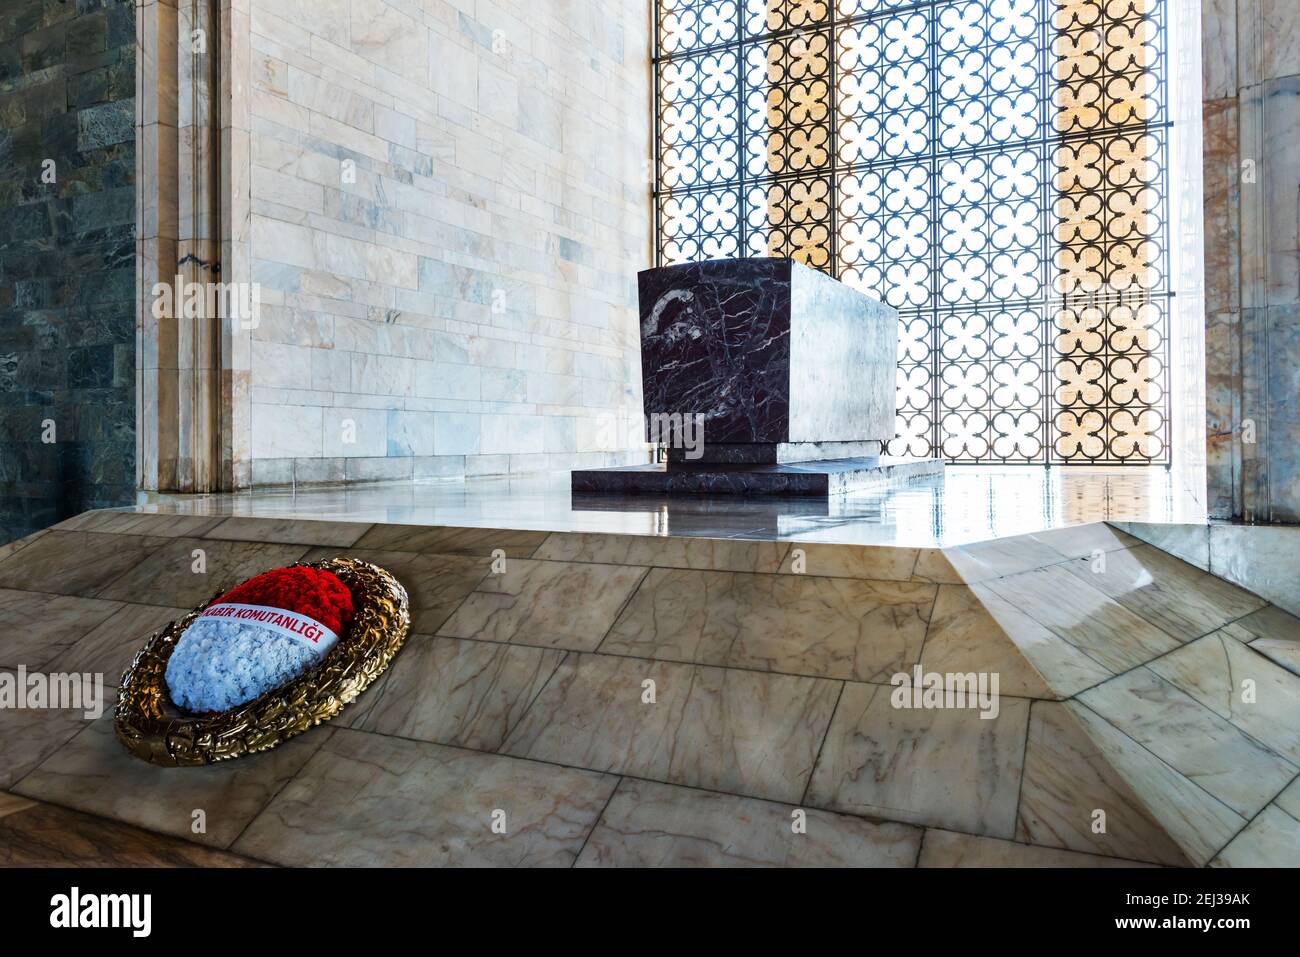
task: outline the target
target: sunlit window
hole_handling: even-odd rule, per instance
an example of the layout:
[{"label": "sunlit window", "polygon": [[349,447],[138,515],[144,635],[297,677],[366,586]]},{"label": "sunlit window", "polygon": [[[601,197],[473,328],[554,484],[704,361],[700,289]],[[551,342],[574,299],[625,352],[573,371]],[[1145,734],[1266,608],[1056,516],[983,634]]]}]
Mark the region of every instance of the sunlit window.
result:
[{"label": "sunlit window", "polygon": [[953,462],[1147,463],[1168,461],[1168,322],[1165,66],[1162,0],[659,0],[657,22],[657,253],[662,264],[739,256],[791,256],[872,294],[901,311],[896,454],[939,455]]}]

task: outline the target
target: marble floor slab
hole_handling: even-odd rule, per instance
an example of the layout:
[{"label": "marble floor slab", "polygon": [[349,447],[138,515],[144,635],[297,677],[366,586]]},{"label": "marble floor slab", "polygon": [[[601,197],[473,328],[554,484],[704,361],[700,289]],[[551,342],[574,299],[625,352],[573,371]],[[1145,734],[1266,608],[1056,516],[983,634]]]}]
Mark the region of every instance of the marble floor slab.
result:
[{"label": "marble floor slab", "polygon": [[169,540],[164,537],[51,530],[18,553],[12,554],[0,562],[0,588],[86,597],[105,597],[98,593],[124,573],[140,567],[155,550],[167,544]]},{"label": "marble floor slab", "polygon": [[[107,716],[0,708],[0,827],[53,803],[71,817],[65,844],[33,816],[16,839],[22,859],[199,862],[207,847],[281,864],[341,863],[843,865],[924,866],[1109,866],[1113,861],[1236,866],[1292,859],[1292,827],[1300,815],[1300,679],[1286,664],[1300,636],[1297,620],[1247,593],[1100,525],[1031,530],[1011,541],[892,545],[765,540],[732,514],[734,538],[597,535],[592,529],[466,528],[447,525],[373,526],[352,516],[279,514],[260,535],[254,515],[98,512],[0,551],[0,609],[24,627],[0,638],[0,668],[7,650],[48,671],[104,673],[106,694],[146,636],[218,590],[212,572],[235,579],[293,560],[352,555],[390,568],[412,593],[414,633],[388,672],[337,720],[272,752],[205,769],[155,769],[121,750]],[[919,659],[926,671],[999,675],[998,717],[984,721],[977,710],[897,708],[887,681]],[[2,581],[27,575],[31,567],[55,572],[51,593],[28,593]],[[838,535],[853,527],[808,514],[797,525]],[[210,579],[193,589],[192,549],[204,549]],[[505,813],[506,833],[492,832],[492,811]],[[789,827],[798,809],[807,830]]]},{"label": "marble floor slab", "polygon": [[[273,750],[227,762],[197,767],[167,768],[154,766],[132,755],[116,740],[111,713],[94,722],[56,751],[11,789],[16,793],[206,845],[226,849],[273,796],[280,791],[333,732],[325,728],[314,729]],[[195,832],[196,811],[203,812],[204,831]]]},{"label": "marble floor slab", "polygon": [[811,805],[846,812],[1006,838],[1013,836],[1029,705],[1025,699],[1002,698],[997,717],[983,720],[976,710],[901,709],[891,703],[892,688],[848,683],[841,698],[809,786],[807,800]]},{"label": "marble floor slab", "polygon": [[1234,637],[1229,626],[1193,642],[1151,663],[1149,668],[1217,715],[1296,765],[1300,765],[1300,678]]},{"label": "marble floor slab", "polygon": [[150,867],[261,867],[260,863],[198,844],[152,833],[135,827],[46,804],[33,804],[30,809],[0,818],[0,867],[125,868]]},{"label": "marble floor slab", "polygon": [[1059,565],[1010,576],[989,582],[987,587],[1003,599],[1026,613],[1112,673],[1119,673],[1142,664],[1179,646],[1179,639],[1157,627],[1092,585]]},{"label": "marble floor slab", "polygon": [[835,545],[811,543],[797,543],[790,546],[779,571],[788,574],[806,574],[821,577],[842,577],[886,581],[910,581],[921,550],[900,547]]},{"label": "marble floor slab", "polygon": [[395,576],[408,592],[411,609],[411,632],[416,633],[434,633],[489,572],[491,562],[485,557],[472,557],[460,555],[420,554],[409,552],[355,548],[347,549],[325,547],[308,550],[303,560],[318,561],[333,558],[347,557],[369,562],[385,569]]},{"label": "marble floor slab", "polygon": [[914,578],[942,584],[973,584],[1063,562],[1068,559],[1054,548],[1032,535],[1023,535],[939,549],[921,549],[914,572]]},{"label": "marble floor slab", "polygon": [[268,861],[295,866],[571,866],[617,783],[617,777],[339,728],[238,839],[234,851]]},{"label": "marble floor slab", "polygon": [[955,868],[1110,868],[1151,867],[1155,865],[1090,854],[929,828],[925,832],[918,866],[928,868],[938,867]]},{"label": "marble floor slab", "polygon": [[1032,539],[1047,546],[1065,558],[1090,558],[1099,553],[1103,553],[1140,544],[1140,540],[1118,528],[1103,522],[1094,522],[1085,524],[1051,528],[1031,534]]},{"label": "marble floor slab", "polygon": [[345,725],[361,730],[487,751],[497,751],[564,658],[562,650],[418,635],[410,637],[386,674],[340,716]]},{"label": "marble floor slab", "polygon": [[1300,675],[1300,619],[1277,607],[1270,605],[1240,619],[1225,627],[1226,632],[1239,640],[1248,643],[1253,649],[1269,658],[1294,674]]},{"label": "marble floor slab", "polygon": [[0,545],[0,562],[31,546],[51,531],[51,529],[41,529],[22,538],[13,540]]},{"label": "marble floor slab", "polygon": [[503,751],[522,757],[786,802],[800,801],[835,706],[840,684],[824,680],[588,654],[569,654],[507,741]]},{"label": "marble floor slab", "polygon": [[1247,822],[1244,818],[1087,708],[1075,702],[1033,702],[1015,838],[1023,842],[1176,866],[1202,866]]},{"label": "marble floor slab", "polygon": [[[49,756],[90,723],[83,710],[7,708],[0,708],[0,788],[11,788]],[[12,669],[0,668],[0,672],[9,675],[16,682],[18,673]],[[110,690],[105,687],[105,698]]]},{"label": "marble floor slab", "polygon": [[998,674],[999,694],[1038,698],[1067,698],[1110,677],[1111,673],[1088,656],[984,586],[940,585],[921,657],[922,670],[944,675],[977,673]]},{"label": "marble floor slab", "polygon": [[488,558],[498,549],[509,558],[531,558],[548,536],[546,532],[527,530],[374,524],[357,543],[357,547],[425,553],[466,555],[471,557]]},{"label": "marble floor slab", "polygon": [[1100,590],[1141,617],[1183,641],[1194,639],[1261,608],[1266,602],[1230,583],[1215,577],[1149,545],[1143,545],[1107,554],[1104,571],[1097,572],[1089,559],[1079,559],[1064,566],[1078,578]]},{"label": "marble floor slab", "polygon": [[[122,601],[179,607],[192,607],[208,600],[248,578],[271,569],[291,564],[303,557],[308,549],[304,546],[189,538],[170,539],[98,591],[98,597],[114,598]],[[113,541],[123,536],[99,536]]]},{"label": "marble floor slab", "polygon": [[55,672],[104,674],[105,693],[111,702],[116,701],[116,691],[123,673],[151,634],[188,613],[189,609],[149,605],[123,604],[114,614],[63,650],[48,665],[48,671]]},{"label": "marble floor slab", "polygon": [[512,559],[507,559],[503,574],[488,574],[439,630],[441,635],[590,651],[596,648],[647,571],[644,567]]},{"label": "marble floor slab", "polygon": [[920,848],[920,829],[896,823],[876,823],[851,816],[634,779],[623,778],[587,842],[575,866],[584,867],[912,867]]},{"label": "marble floor slab", "polygon": [[1271,805],[1265,809],[1215,857],[1209,866],[1216,867],[1273,867],[1294,869],[1300,866],[1300,819],[1283,811],[1278,805]]},{"label": "marble floor slab", "polygon": [[1081,694],[1080,700],[1104,719],[1246,819],[1252,817],[1291,781],[1300,768],[1260,744],[1149,668],[1138,668]]},{"label": "marble floor slab", "polygon": [[886,681],[895,673],[909,669],[919,657],[936,588],[928,583],[873,581],[788,574],[770,575],[653,568],[599,648],[604,653],[834,678]]},{"label": "marble floor slab", "polygon": [[354,545],[372,526],[367,523],[298,520],[292,519],[261,519],[233,516],[222,520],[219,524],[203,533],[202,537],[211,539],[319,546],[348,547]]},{"label": "marble floor slab", "polygon": [[30,670],[40,669],[88,632],[110,617],[122,607],[122,603],[93,599],[0,589],[0,659],[0,666],[15,668],[21,665]]},{"label": "marble floor slab", "polygon": [[217,515],[168,514],[164,515],[133,511],[105,510],[90,510],[59,523],[54,528],[67,531],[91,531],[106,534],[121,534],[148,535],[167,538],[182,537],[198,537],[223,523],[224,518]]},{"label": "marble floor slab", "polygon": [[38,803],[0,789],[0,818],[34,807]]},{"label": "marble floor slab", "polygon": [[630,535],[604,535],[573,533],[554,533],[549,535],[533,557],[546,560],[609,563],[627,565],[651,565],[659,567],[749,572],[777,572],[791,547],[780,542],[742,541],[714,538],[672,538]]}]

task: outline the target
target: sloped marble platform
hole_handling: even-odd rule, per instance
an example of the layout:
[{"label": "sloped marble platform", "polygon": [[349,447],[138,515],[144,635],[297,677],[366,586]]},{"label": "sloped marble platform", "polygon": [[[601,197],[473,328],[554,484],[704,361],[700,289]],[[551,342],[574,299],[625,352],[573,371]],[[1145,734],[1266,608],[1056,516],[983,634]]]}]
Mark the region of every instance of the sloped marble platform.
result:
[{"label": "sloped marble platform", "polygon": [[942,475],[945,467],[941,459],[927,459],[875,456],[867,458],[824,460],[792,463],[736,464],[715,463],[700,465],[666,463],[572,471],[572,489],[575,494],[672,495],[708,495],[793,496],[825,498],[878,487],[882,485]]},{"label": "sloped marble platform", "polygon": [[[0,633],[0,670],[104,671],[110,685],[148,633],[222,584],[284,562],[348,553],[387,565],[412,592],[413,636],[383,679],[340,719],[267,754],[205,769],[160,769],[131,758],[113,738],[110,715],[0,709],[0,863],[647,865],[1091,866],[1300,864],[1300,676],[1294,667],[1300,621],[1258,597],[1102,523],[945,548],[868,546],[94,511],[0,549],[0,607],[14,626]],[[919,667],[953,688],[966,673],[999,676],[995,716],[976,709],[895,707],[893,679]],[[190,830],[195,807],[207,810],[207,833]],[[807,833],[791,832],[793,809],[807,812]],[[505,835],[489,827],[496,809],[507,812]],[[206,554],[206,575],[192,573],[195,549]],[[492,574],[492,552],[506,555],[504,574]],[[1248,704],[1239,693],[1243,677],[1257,690]]]}]

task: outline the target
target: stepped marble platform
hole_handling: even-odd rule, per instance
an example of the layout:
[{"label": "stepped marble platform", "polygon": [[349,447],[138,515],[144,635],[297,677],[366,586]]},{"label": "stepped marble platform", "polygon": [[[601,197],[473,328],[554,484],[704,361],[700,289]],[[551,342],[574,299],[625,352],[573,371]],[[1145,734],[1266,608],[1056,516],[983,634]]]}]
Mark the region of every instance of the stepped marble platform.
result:
[{"label": "stepped marble platform", "polygon": [[[1100,522],[942,548],[848,544],[93,511],[0,549],[0,670],[105,672],[110,685],[148,634],[224,584],[291,561],[348,553],[388,566],[412,593],[413,635],[387,675],[340,717],[271,752],[211,768],[159,769],[132,758],[114,740],[110,715],[0,709],[0,864],[731,865],[977,866],[1300,865],[1300,678],[1295,667],[1300,620],[1245,590]],[[966,708],[895,708],[893,678],[919,667],[953,689],[964,674],[998,674],[997,715]],[[492,833],[493,810],[506,810],[507,834]],[[207,831],[191,832],[193,809],[206,810]],[[806,834],[790,829],[794,809],[807,812]],[[1237,692],[1245,676],[1256,682],[1252,704]],[[491,554],[507,555],[504,574],[491,574]],[[206,555],[206,574],[192,572],[195,549]],[[646,680],[654,681],[655,703],[642,703]]]},{"label": "stepped marble platform", "polygon": [[576,494],[797,496],[825,498],[943,475],[945,465],[941,459],[873,456],[872,457],[781,463],[714,463],[703,465],[664,463],[572,471],[572,490]]}]

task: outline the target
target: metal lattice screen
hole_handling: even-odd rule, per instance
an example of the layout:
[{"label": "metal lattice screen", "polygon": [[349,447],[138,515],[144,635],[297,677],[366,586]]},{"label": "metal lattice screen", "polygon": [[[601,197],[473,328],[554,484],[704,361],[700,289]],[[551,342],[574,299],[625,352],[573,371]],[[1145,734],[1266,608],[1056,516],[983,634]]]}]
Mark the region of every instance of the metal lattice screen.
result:
[{"label": "metal lattice screen", "polygon": [[1143,464],[1169,462],[1168,329],[1165,60],[1162,0],[657,0],[656,108],[658,253],[660,264],[747,255],[791,256],[873,294],[901,311],[896,454],[939,455],[952,462]]}]

